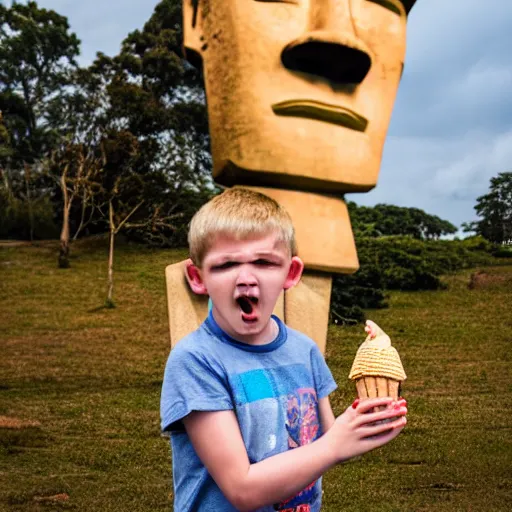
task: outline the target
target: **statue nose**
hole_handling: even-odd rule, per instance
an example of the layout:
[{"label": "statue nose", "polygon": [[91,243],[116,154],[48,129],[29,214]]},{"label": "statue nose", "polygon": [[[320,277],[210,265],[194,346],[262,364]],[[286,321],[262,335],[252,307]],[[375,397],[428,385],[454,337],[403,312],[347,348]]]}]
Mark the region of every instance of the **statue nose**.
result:
[{"label": "statue nose", "polygon": [[344,38],[327,31],[313,31],[287,45],[284,49],[281,56],[283,64],[287,69],[323,77],[332,82],[342,84],[358,84],[363,81],[371,67],[371,59],[369,51],[361,41],[354,38]]}]

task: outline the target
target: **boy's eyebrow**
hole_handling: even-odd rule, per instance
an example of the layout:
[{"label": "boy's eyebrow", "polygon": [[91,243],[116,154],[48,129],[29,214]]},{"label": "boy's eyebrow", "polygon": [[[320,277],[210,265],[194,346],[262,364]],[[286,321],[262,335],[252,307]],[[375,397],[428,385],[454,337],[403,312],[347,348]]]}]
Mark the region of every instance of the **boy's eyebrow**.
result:
[{"label": "boy's eyebrow", "polygon": [[270,251],[266,251],[262,252],[258,252],[255,256],[258,258],[275,258],[273,257],[281,258],[281,256],[278,252]]}]

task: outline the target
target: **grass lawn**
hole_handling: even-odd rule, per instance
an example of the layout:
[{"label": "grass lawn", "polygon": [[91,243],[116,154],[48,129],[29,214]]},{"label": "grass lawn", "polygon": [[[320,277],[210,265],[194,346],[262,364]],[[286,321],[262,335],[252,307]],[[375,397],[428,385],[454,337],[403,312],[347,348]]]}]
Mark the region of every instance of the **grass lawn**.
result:
[{"label": "grass lawn", "polygon": [[[57,270],[56,243],[0,249],[0,511],[172,511],[172,479],[169,448],[159,431],[159,393],[169,343],[163,270],[167,264],[184,258],[184,251],[167,251],[128,246],[119,247],[116,256],[115,309],[105,309],[107,252],[103,242],[73,245],[72,269]],[[402,357],[408,377],[402,392],[409,402],[409,424],[394,444],[330,471],[324,479],[324,511],[509,511],[512,501],[512,373],[511,369],[512,313],[512,265],[487,269],[500,277],[482,288],[468,290],[469,272],[447,277],[447,291],[391,294],[390,309],[371,312],[370,316],[390,334]],[[340,387],[331,397],[336,415],[352,402],[355,392],[347,377],[355,351],[364,338],[362,327],[330,327],[326,358]]]}]

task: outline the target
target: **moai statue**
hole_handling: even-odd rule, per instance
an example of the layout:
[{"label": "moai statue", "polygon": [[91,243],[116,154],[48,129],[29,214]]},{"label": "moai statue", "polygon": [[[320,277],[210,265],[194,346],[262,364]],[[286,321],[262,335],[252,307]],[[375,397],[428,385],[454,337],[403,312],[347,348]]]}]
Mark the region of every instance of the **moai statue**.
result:
[{"label": "moai statue", "polygon": [[[407,16],[416,0],[183,0],[184,43],[189,61],[203,67],[208,107],[214,180],[221,185],[253,188],[275,199],[289,211],[295,225],[299,254],[307,267],[300,284],[286,293],[275,311],[288,325],[309,335],[325,351],[332,273],[354,273],[359,265],[346,204],[343,199],[343,193],[369,191],[376,185],[386,133],[404,64]],[[197,326],[206,315],[206,304],[199,298],[184,298],[186,286],[181,266],[167,269],[168,286],[183,286],[183,293],[169,290],[169,307],[172,343]]]}]

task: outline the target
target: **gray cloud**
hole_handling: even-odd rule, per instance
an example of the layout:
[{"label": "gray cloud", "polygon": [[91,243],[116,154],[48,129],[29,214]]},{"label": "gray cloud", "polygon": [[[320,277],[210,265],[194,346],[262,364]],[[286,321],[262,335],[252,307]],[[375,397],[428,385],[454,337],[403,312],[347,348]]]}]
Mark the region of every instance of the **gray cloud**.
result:
[{"label": "gray cloud", "polygon": [[512,23],[512,3],[495,0],[480,2],[464,0],[453,0],[449,2],[437,0],[419,0],[409,20],[408,47],[405,70],[396,105],[390,133],[446,136],[465,133],[468,129],[477,126],[498,132],[509,127],[512,113],[512,103],[508,97],[512,82],[512,34],[509,28]]},{"label": "gray cloud", "polygon": [[458,226],[467,221],[474,220],[475,216],[473,208],[477,197],[487,192],[490,178],[503,171],[510,170],[512,159],[512,128],[498,136],[490,135],[478,130],[468,131],[464,136],[451,138],[391,136],[387,139],[378,186],[368,194],[352,194],[346,197],[360,204],[371,205],[379,203],[387,203],[410,207],[417,207],[446,219]]},{"label": "gray cloud", "polygon": [[387,139],[378,187],[368,194],[347,196],[360,204],[372,205],[381,202],[421,208],[459,225],[463,222],[475,219],[474,207],[477,197],[488,192],[490,178],[512,168],[512,55],[512,3],[501,0],[449,0],[418,0],[409,19],[406,64]]}]

